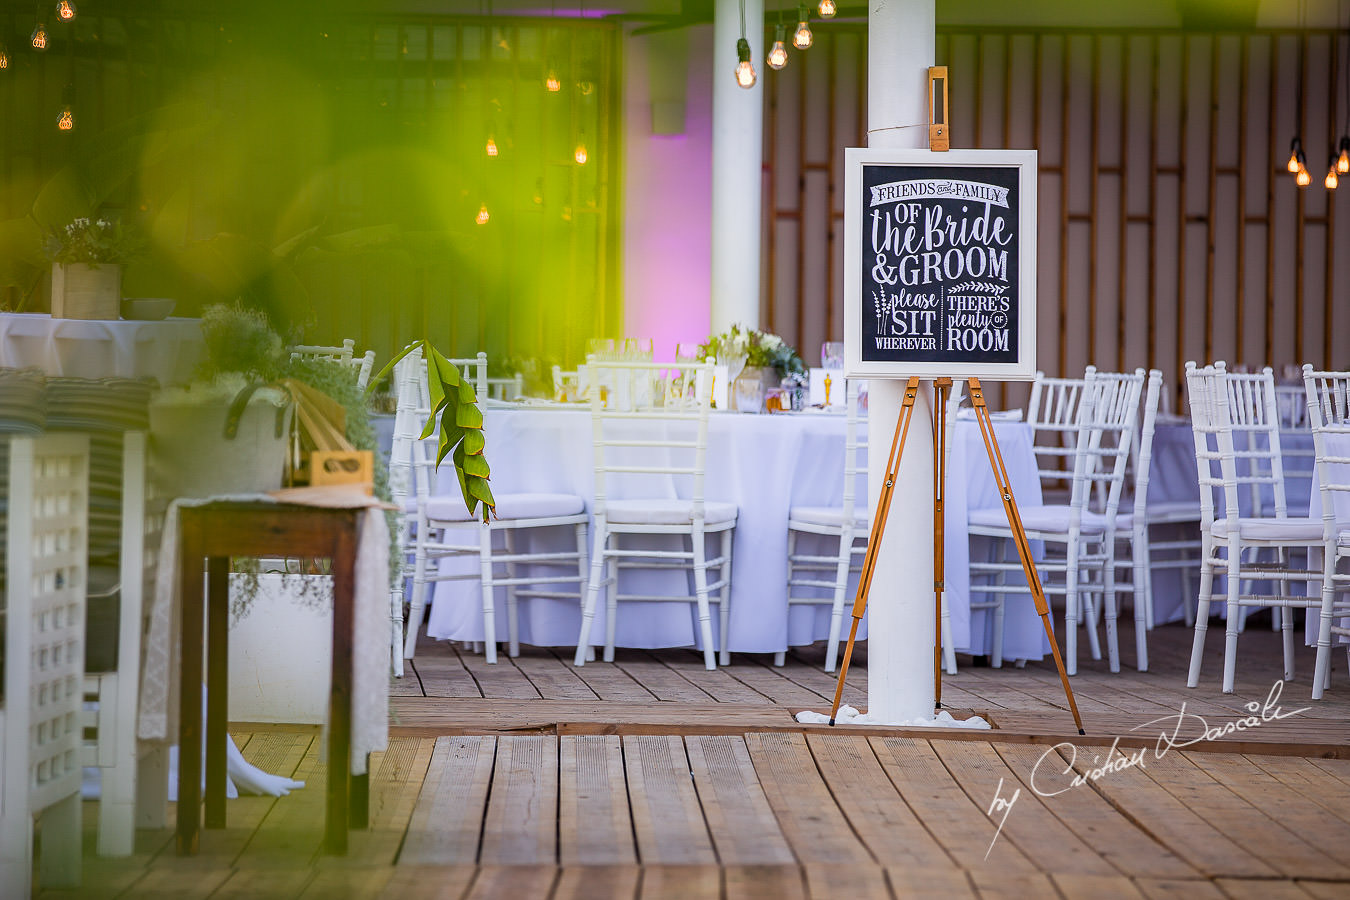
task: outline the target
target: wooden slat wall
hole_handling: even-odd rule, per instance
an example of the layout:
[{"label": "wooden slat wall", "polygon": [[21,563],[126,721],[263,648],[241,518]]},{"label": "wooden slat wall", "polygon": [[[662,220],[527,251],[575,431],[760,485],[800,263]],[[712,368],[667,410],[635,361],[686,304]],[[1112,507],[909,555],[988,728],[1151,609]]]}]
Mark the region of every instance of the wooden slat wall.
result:
[{"label": "wooden slat wall", "polygon": [[[954,147],[1031,148],[1039,150],[1039,365],[1049,373],[1079,373],[1089,362],[1105,369],[1161,368],[1177,400],[1185,361],[1223,359],[1232,364],[1350,366],[1350,181],[1333,193],[1322,188],[1329,149],[1339,139],[1350,100],[1336,84],[1336,59],[1350,62],[1350,39],[1344,31],[1256,31],[1230,35],[1176,31],[938,30],[936,62],[951,67],[951,131]],[[798,346],[809,365],[816,363],[820,342],[843,338],[842,279],[843,146],[866,146],[866,32],[848,25],[818,29],[813,49],[793,54],[786,70],[766,73],[766,278],[762,322]],[[1301,191],[1284,168],[1292,135],[1301,133],[1314,183]],[[1304,108],[1296,110],[1299,78],[1304,79]],[[1002,401],[1019,403],[1023,393],[1009,388]]]}]

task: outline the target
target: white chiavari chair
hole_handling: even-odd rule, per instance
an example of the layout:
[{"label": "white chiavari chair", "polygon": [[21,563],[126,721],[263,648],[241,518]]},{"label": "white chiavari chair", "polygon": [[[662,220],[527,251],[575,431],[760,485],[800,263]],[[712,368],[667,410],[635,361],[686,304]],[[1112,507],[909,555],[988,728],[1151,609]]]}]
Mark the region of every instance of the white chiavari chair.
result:
[{"label": "white chiavari chair", "polygon": [[[1304,365],[1303,372],[1308,422],[1313,434],[1322,523],[1322,571],[1317,653],[1312,692],[1312,699],[1320,699],[1329,681],[1332,636],[1350,639],[1350,627],[1346,627],[1344,617],[1350,614],[1350,528],[1350,371],[1315,371],[1311,365]],[[1350,644],[1346,657],[1350,660]]]},{"label": "white chiavari chair", "polygon": [[328,359],[339,363],[349,368],[354,372],[357,386],[364,391],[366,387],[373,370],[375,359],[375,351],[369,350],[361,356],[355,356],[355,343],[353,339],[344,339],[341,346],[297,345],[290,347],[290,356],[291,360],[304,359]]},{"label": "white chiavari chair", "polygon": [[[713,364],[684,362],[680,368],[695,379],[696,401],[675,407],[636,407],[632,400],[642,395],[641,383],[656,377],[667,363],[608,361],[589,356],[586,364],[595,384],[609,385],[605,400],[599,391],[591,391],[595,486],[591,571],[574,664],[584,665],[597,606],[603,594],[606,611],[604,660],[613,661],[618,603],[632,601],[689,603],[696,612],[706,667],[713,670],[717,664],[711,621],[711,604],[719,605],[721,665],[730,664],[728,634],[733,533],[739,511],[734,503],[707,499],[704,491]],[[622,574],[635,569],[680,570],[693,577],[693,591],[675,595],[623,592]],[[681,539],[680,550],[635,545],[625,539],[664,536]],[[623,483],[625,498],[615,499],[611,493],[618,481]],[[715,538],[721,548],[710,557],[706,539]]]},{"label": "white chiavari chair", "polygon": [[[1290,553],[1322,543],[1322,522],[1318,519],[1288,516],[1281,459],[1280,426],[1271,368],[1258,373],[1230,373],[1222,361],[1202,369],[1188,361],[1186,371],[1196,453],[1202,515],[1202,574],[1187,686],[1198,685],[1215,577],[1226,578],[1226,627],[1223,692],[1234,691],[1237,644],[1242,607],[1282,608],[1283,654],[1286,681],[1294,675],[1294,645],[1292,608],[1321,605],[1317,598],[1290,596],[1288,583],[1308,580],[1321,574],[1292,566]],[[1273,498],[1273,515],[1263,515],[1262,495],[1268,490]],[[1261,584],[1275,583],[1278,594],[1256,594]],[[1275,558],[1273,562],[1260,561],[1262,552]]]}]

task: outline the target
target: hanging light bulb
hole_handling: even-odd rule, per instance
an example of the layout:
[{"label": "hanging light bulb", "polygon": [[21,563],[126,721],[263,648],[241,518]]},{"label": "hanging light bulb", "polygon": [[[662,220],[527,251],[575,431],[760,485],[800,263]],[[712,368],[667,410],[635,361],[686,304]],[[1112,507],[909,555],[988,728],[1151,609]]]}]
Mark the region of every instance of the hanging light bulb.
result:
[{"label": "hanging light bulb", "polygon": [[59,131],[68,132],[75,129],[75,118],[73,112],[73,105],[74,97],[72,85],[67,85],[62,92],[62,105],[58,114],[57,127]]},{"label": "hanging light bulb", "polygon": [[490,134],[487,140],[485,151],[487,156],[492,157],[497,157],[499,152],[497,143],[495,141],[494,137]]},{"label": "hanging light bulb", "polygon": [[744,38],[740,38],[737,45],[738,63],[735,72],[736,78],[739,86],[748,89],[754,86],[757,76],[751,60],[751,51],[748,40]]},{"label": "hanging light bulb", "polygon": [[6,47],[2,44],[0,44],[0,71],[9,68],[9,59]]},{"label": "hanging light bulb", "polygon": [[32,33],[30,38],[32,47],[37,50],[44,51],[48,48],[49,37],[44,23],[39,22]]},{"label": "hanging light bulb", "polygon": [[831,18],[836,15],[837,9],[834,0],[820,0],[818,7],[818,13],[823,18]]},{"label": "hanging light bulb", "polygon": [[550,67],[545,78],[545,87],[548,92],[559,92],[561,89],[561,82],[555,70]]},{"label": "hanging light bulb", "polygon": [[583,138],[576,147],[574,153],[574,159],[578,165],[586,165],[588,158],[588,153]]},{"label": "hanging light bulb", "polygon": [[484,225],[488,223],[490,216],[488,209],[485,203],[481,204],[476,217],[476,224],[480,225]]},{"label": "hanging light bulb", "polygon": [[798,23],[793,38],[794,46],[800,50],[805,50],[811,47],[813,42],[813,35],[809,26],[809,14],[805,6],[798,6]]},{"label": "hanging light bulb", "polygon": [[779,24],[776,28],[774,42],[766,60],[768,65],[775,70],[780,70],[784,68],[788,60],[788,56],[784,43],[785,30],[783,25]]},{"label": "hanging light bulb", "polygon": [[64,21],[70,21],[76,17],[76,7],[73,0],[59,0],[56,6],[56,15],[59,20]]},{"label": "hanging light bulb", "polygon": [[1350,173],[1350,136],[1344,136],[1340,139],[1339,148],[1339,153],[1336,163],[1336,169],[1339,174],[1345,174]]},{"label": "hanging light bulb", "polygon": [[1290,142],[1291,154],[1286,166],[1288,172],[1292,174],[1297,174],[1299,167],[1299,158],[1302,154],[1301,139],[1295,136]]},{"label": "hanging light bulb", "polygon": [[1338,185],[1337,160],[1333,156],[1327,174],[1324,180],[1324,185],[1327,190],[1335,190]]},{"label": "hanging light bulb", "polygon": [[1296,182],[1299,187],[1305,187],[1309,185],[1311,181],[1311,177],[1309,172],[1304,164],[1300,163],[1298,171],[1296,174]]}]

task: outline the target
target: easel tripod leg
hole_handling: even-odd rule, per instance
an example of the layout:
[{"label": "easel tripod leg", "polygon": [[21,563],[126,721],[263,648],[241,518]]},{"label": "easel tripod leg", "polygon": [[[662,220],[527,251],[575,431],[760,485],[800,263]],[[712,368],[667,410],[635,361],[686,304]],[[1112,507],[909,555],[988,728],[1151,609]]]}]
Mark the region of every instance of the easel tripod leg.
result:
[{"label": "easel tripod leg", "polygon": [[968,380],[973,404],[991,467],[1005,510],[1036,610],[1040,616],[1050,644],[1053,656],[1070,709],[1080,734],[1085,734],[1081,719],[1049,617],[1049,609],[1030,549],[1029,542],[1011,488],[1005,465],[999,450],[992,423],[979,380],[973,377]]},{"label": "easel tripod leg", "polygon": [[944,377],[935,380],[935,446],[933,462],[934,478],[934,579],[935,601],[934,666],[935,710],[941,710],[942,684],[942,608],[945,589],[945,493],[947,424],[946,411],[952,385],[952,379]]}]

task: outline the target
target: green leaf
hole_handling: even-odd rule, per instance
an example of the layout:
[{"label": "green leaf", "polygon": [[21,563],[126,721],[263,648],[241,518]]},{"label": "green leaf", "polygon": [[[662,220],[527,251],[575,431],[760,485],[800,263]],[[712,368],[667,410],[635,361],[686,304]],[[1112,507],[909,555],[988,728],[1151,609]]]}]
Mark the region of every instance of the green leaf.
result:
[{"label": "green leaf", "polygon": [[462,382],[461,374],[455,365],[428,343],[429,358],[434,360],[434,365],[444,386],[447,387],[460,386]]},{"label": "green leaf", "polygon": [[490,475],[489,467],[485,459],[480,455],[470,455],[464,454],[461,461],[457,459],[456,464],[461,466],[467,474],[476,476],[486,478]]},{"label": "green leaf", "polygon": [[367,386],[366,393],[368,394],[372,393],[380,382],[386,377],[392,373],[398,363],[421,344],[411,344],[397,354],[375,375],[371,379]]},{"label": "green leaf", "polygon": [[474,404],[477,400],[473,384],[469,379],[461,379],[459,389],[459,398],[462,403]]},{"label": "green leaf", "polygon": [[476,405],[468,403],[460,403],[456,418],[456,424],[462,427],[482,430],[483,425],[483,416],[481,411]]},{"label": "green leaf", "polygon": [[477,429],[465,429],[463,442],[467,454],[474,455],[482,455],[486,442],[483,432]]}]

